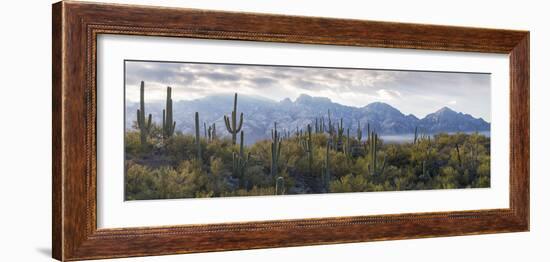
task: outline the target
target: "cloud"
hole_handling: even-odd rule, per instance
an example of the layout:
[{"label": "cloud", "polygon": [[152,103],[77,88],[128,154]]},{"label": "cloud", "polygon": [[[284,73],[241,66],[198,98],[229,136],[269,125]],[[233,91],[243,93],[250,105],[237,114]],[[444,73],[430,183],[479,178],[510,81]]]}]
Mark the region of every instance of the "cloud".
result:
[{"label": "cloud", "polygon": [[301,94],[307,94],[313,96],[325,96],[336,102],[351,106],[361,107],[375,101],[386,101],[406,114],[410,113],[421,117],[444,106],[451,105],[457,110],[490,120],[490,75],[477,73],[424,72],[412,71],[322,68],[314,67],[269,66],[249,65],[193,63],[127,61],[125,65],[126,71],[126,99],[133,101],[139,100],[139,81],[145,81],[148,90],[147,99],[154,100],[164,100],[166,86],[173,86],[173,100],[188,100],[200,98],[209,95],[236,92],[242,94],[258,96],[278,101],[287,98],[294,100]]},{"label": "cloud", "polygon": [[227,73],[217,72],[206,72],[204,73],[199,73],[196,75],[200,78],[205,78],[213,82],[236,81],[237,81],[241,79],[240,75]]},{"label": "cloud", "polygon": [[401,93],[399,91],[391,90],[381,89],[377,91],[376,92],[381,100],[394,100],[392,99],[397,98],[401,97]]},{"label": "cloud", "polygon": [[261,88],[271,86],[277,83],[278,82],[276,79],[267,77],[256,77],[258,78],[253,78],[249,80],[252,84],[257,85],[258,88]]}]

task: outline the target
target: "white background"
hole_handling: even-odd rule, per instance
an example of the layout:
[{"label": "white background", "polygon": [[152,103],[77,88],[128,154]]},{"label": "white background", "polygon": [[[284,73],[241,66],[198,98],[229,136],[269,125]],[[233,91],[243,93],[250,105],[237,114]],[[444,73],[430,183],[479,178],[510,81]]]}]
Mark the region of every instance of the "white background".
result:
[{"label": "white background", "polygon": [[[548,22],[547,8],[542,1],[474,1],[466,0],[449,2],[439,1],[322,1],[294,1],[286,0],[252,1],[239,0],[225,1],[118,1],[117,2],[136,3],[148,3],[201,8],[365,19],[518,29],[526,29],[531,31],[531,162],[531,232],[523,233],[392,241],[292,248],[286,248],[127,259],[123,261],[290,261],[298,259],[304,261],[332,261],[336,260],[357,261],[394,261],[398,260],[417,261],[548,261],[550,256],[546,250],[550,241],[550,213],[548,209],[550,178],[546,169],[549,126],[545,112],[550,111],[548,100],[550,96],[548,74],[550,66],[550,28],[544,25]],[[0,132],[0,165],[1,169],[0,196],[2,214],[0,218],[0,261],[48,261],[51,253],[51,108],[51,1],[37,1],[11,1],[4,4],[0,12],[2,38],[0,52],[1,78],[0,113],[2,117]]]}]

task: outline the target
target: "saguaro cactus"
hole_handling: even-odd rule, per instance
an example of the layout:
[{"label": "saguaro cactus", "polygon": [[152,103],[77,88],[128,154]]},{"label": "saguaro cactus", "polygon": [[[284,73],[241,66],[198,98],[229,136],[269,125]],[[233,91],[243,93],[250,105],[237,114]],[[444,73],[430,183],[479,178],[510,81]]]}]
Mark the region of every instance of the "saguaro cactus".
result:
[{"label": "saguaro cactus", "polygon": [[373,173],[376,171],[377,157],[377,141],[378,135],[373,131],[372,135],[371,136],[370,151],[369,149],[371,156],[371,167],[373,171],[374,172],[370,172]]},{"label": "saguaro cactus", "polygon": [[284,195],[285,191],[284,182],[284,178],[280,176],[276,178],[276,189],[275,191],[276,195]]},{"label": "saguaro cactus", "polygon": [[237,135],[240,131],[242,127],[243,121],[243,114],[241,111],[239,123],[237,125],[237,93],[235,93],[234,97],[234,101],[233,110],[231,114],[231,120],[229,117],[224,115],[224,120],[227,131],[232,135],[232,140],[233,144],[236,144],[236,141]]},{"label": "saguaro cactus", "polygon": [[242,130],[240,133],[240,148],[239,153],[235,152],[233,152],[233,171],[234,175],[240,179],[242,185],[242,179],[244,178],[244,174],[250,157],[250,151],[249,153],[245,155],[244,150],[244,134]]},{"label": "saguaro cactus", "polygon": [[332,136],[334,132],[334,128],[331,120],[330,110],[328,110],[328,132],[330,136]]},{"label": "saguaro cactus", "polygon": [[316,134],[319,133],[319,121],[316,116],[315,121],[315,132]]},{"label": "saguaro cactus", "polygon": [[370,123],[367,122],[367,136],[370,136],[371,131],[370,130]]},{"label": "saguaro cactus", "polygon": [[366,140],[363,144],[365,154],[368,154],[366,153],[370,152],[370,146],[371,136],[370,125],[367,121],[367,136]]},{"label": "saguaro cactus", "polygon": [[362,127],[360,122],[358,119],[358,125],[356,133],[357,131],[357,139],[360,143],[362,139]]},{"label": "saguaro cactus", "polygon": [[344,153],[347,158],[350,159],[352,158],[352,147],[351,142],[350,131],[348,127],[347,129],[346,140],[343,149]]},{"label": "saguaro cactus", "polygon": [[166,108],[163,110],[162,129],[163,138],[168,138],[170,137],[174,134],[176,123],[173,119],[173,110],[171,94],[172,89],[171,87],[167,87],[167,89]]},{"label": "saguaro cactus", "polygon": [[463,166],[462,161],[461,154],[458,144],[455,143],[455,148],[457,155],[457,156],[459,163],[460,168],[464,167]]},{"label": "saguaro cactus", "polygon": [[281,146],[281,142],[280,135],[277,130],[277,124],[275,121],[274,125],[274,129],[272,131],[271,155],[271,176],[274,177],[278,174],[278,162],[280,154]]},{"label": "saguaro cactus", "polygon": [[195,141],[197,149],[197,159],[200,163],[202,160],[202,156],[200,140],[200,128],[199,113],[197,112],[195,112]]},{"label": "saguaro cactus", "polygon": [[145,114],[144,89],[144,81],[141,81],[140,90],[140,109],[137,110],[137,126],[140,132],[140,141],[142,145],[145,145],[147,141],[147,137],[148,137],[151,130],[152,122],[152,115],[150,114],[148,115],[148,119],[146,123]]},{"label": "saguaro cactus", "polygon": [[210,142],[214,141],[216,138],[216,127],[214,122],[212,125],[208,126],[207,131],[207,141]]},{"label": "saguaro cactus", "polygon": [[211,135],[211,139],[214,140],[218,139],[217,138],[216,129],[216,125],[214,122],[211,127],[212,127]]},{"label": "saguaro cactus", "polygon": [[321,180],[323,187],[326,192],[328,192],[329,188],[331,175],[330,170],[330,166],[329,143],[327,140],[326,146],[326,150],[325,159],[323,165],[322,173],[321,176]]},{"label": "saguaro cactus", "polygon": [[379,170],[378,167],[378,138],[378,134],[375,132],[373,130],[370,136],[370,148],[369,152],[370,156],[371,164],[369,165],[370,173],[374,175],[381,175],[384,173],[385,167],[385,163],[386,159],[385,154],[382,161],[382,166]]},{"label": "saguaro cactus", "polygon": [[307,136],[306,140],[304,144],[304,148],[307,155],[308,161],[308,170],[310,175],[312,174],[313,162],[313,148],[312,137],[311,133],[312,129],[310,124],[308,124],[307,127]]},{"label": "saguaro cactus", "polygon": [[344,131],[343,122],[343,118],[340,118],[340,123],[337,123],[337,142],[336,140],[337,146],[337,150],[339,151],[343,149],[343,141]]}]

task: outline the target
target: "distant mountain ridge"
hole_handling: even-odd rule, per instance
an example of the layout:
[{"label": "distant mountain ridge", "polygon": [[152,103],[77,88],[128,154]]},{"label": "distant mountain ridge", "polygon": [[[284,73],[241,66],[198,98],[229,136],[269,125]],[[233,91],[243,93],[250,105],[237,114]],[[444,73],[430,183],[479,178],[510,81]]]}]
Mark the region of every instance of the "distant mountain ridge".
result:
[{"label": "distant mountain ridge", "polygon": [[[329,98],[321,97],[314,97],[302,94],[294,101],[287,98],[278,102],[267,99],[238,94],[238,112],[244,112],[244,118],[243,129],[247,143],[269,138],[273,123],[277,122],[278,128],[289,130],[293,132],[298,128],[305,129],[308,124],[315,125],[315,118],[323,117],[328,124],[327,112],[330,110],[332,122],[339,121],[342,117],[345,127],[349,128],[354,135],[359,121],[365,130],[367,123],[375,130],[382,135],[412,134],[417,126],[421,133],[489,131],[491,124],[481,119],[445,107],[420,119],[411,114],[405,115],[397,109],[388,104],[380,102],[371,103],[363,107],[351,107],[332,102]],[[194,113],[199,112],[201,124],[205,121],[208,125],[215,122],[219,135],[228,135],[223,122],[223,115],[230,115],[233,104],[233,95],[214,95],[194,100],[173,102],[174,119],[177,123],[176,130],[186,133],[194,133]],[[153,114],[153,122],[162,123],[162,111],[164,107],[164,102],[160,101],[153,103],[146,103],[146,114]],[[129,101],[126,105],[126,127],[131,129],[139,103]]]}]

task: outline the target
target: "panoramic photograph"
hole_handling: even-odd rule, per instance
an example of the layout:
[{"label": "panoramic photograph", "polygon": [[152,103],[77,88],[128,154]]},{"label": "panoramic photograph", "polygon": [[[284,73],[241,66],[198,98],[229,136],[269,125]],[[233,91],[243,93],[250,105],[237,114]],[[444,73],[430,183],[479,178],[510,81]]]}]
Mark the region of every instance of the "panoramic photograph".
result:
[{"label": "panoramic photograph", "polygon": [[339,193],[415,190],[490,188],[491,74],[480,73],[446,72],[288,66],[125,60],[124,186],[125,200],[167,199]]}]

